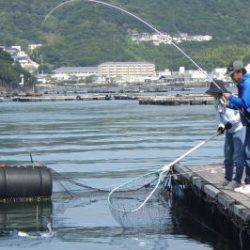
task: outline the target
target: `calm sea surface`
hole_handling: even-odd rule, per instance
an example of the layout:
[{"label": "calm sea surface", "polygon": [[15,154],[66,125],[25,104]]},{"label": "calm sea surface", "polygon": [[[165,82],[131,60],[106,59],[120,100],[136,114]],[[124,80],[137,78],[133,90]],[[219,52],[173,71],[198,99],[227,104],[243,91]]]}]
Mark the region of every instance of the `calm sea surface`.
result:
[{"label": "calm sea surface", "polygon": [[[213,106],[180,106],[176,107],[158,106],[139,106],[135,101],[94,101],[92,102],[60,102],[38,103],[17,103],[5,102],[0,104],[0,162],[12,164],[24,164],[29,163],[29,153],[32,152],[34,160],[44,162],[51,168],[77,181],[99,187],[109,188],[154,169],[160,168],[165,164],[171,161],[197,143],[214,133],[216,127]],[[33,204],[6,206],[0,206],[0,248],[7,249],[18,249],[22,248],[39,249],[157,249],[195,250],[216,249],[229,249],[229,243],[214,231],[201,224],[194,217],[188,224],[185,219],[185,212],[182,208],[174,209],[166,209],[166,213],[171,215],[169,222],[164,232],[150,231],[123,231],[112,217],[107,204],[107,194],[96,194],[95,199],[90,202],[86,197],[67,198],[63,199],[54,198],[52,203],[38,205]],[[185,160],[182,164],[205,164],[223,161],[222,137],[204,147]]]}]

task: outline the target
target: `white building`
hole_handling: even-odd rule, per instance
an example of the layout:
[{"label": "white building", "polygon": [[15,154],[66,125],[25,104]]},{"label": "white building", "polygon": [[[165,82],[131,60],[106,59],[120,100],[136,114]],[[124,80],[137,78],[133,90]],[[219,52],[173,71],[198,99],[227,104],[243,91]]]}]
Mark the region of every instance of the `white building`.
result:
[{"label": "white building", "polygon": [[132,34],[131,39],[133,40],[131,41],[142,42],[152,42],[155,46],[159,46],[161,44],[170,44],[172,40],[172,37],[169,35],[165,33],[160,34],[154,33],[153,34],[149,33],[144,33],[140,34],[136,33],[137,34]]},{"label": "white building", "polygon": [[158,76],[162,77],[160,76],[167,77],[172,76],[172,74],[171,70],[167,69],[162,70],[164,71],[160,71],[158,72]]},{"label": "white building", "polygon": [[39,67],[39,64],[32,60],[28,54],[24,51],[22,50],[21,46],[12,46],[10,47],[5,47],[5,51],[10,54],[12,58],[15,62],[19,62],[23,68],[24,68],[27,70],[32,73],[36,72]]},{"label": "white building", "polygon": [[182,66],[182,67],[179,68],[179,75],[184,75],[186,71],[185,69],[186,68]]},{"label": "white building", "polygon": [[159,33],[142,33],[140,34],[136,33],[131,35],[131,40],[139,43],[140,42],[151,42],[153,45],[158,46],[161,44],[171,44],[173,40],[176,43],[189,42],[193,41],[200,42],[205,42],[209,41],[213,39],[213,37],[209,35],[195,35],[193,36],[186,33],[181,33],[177,35],[172,35],[165,33],[157,34]]},{"label": "white building", "polygon": [[199,41],[197,42],[209,41],[213,39],[213,37],[209,35],[203,35],[205,36],[199,35],[195,35],[197,36],[192,36],[192,41]]},{"label": "white building", "polygon": [[51,77],[56,80],[60,81],[76,79],[79,80],[83,80],[87,78],[85,77],[97,75],[98,73],[98,67],[62,67],[53,71],[53,73]]},{"label": "white building", "polygon": [[28,48],[31,52],[32,51],[41,47],[42,47],[42,44],[32,44],[28,46]]},{"label": "white building", "polygon": [[145,81],[145,79],[153,78],[156,77],[156,68],[154,64],[153,63],[145,62],[105,62],[107,63],[100,64],[98,67],[98,73],[101,78],[114,80],[118,82],[140,82]]},{"label": "white building", "polygon": [[47,79],[45,75],[41,74],[37,74],[39,75],[36,75],[37,83],[42,84],[46,84],[47,83]]},{"label": "white building", "polygon": [[250,63],[246,65],[245,68],[249,74],[250,72]]},{"label": "white building", "polygon": [[216,68],[210,73],[212,73],[212,77],[219,80],[227,80],[226,71],[227,73],[227,68]]},{"label": "white building", "polygon": [[207,72],[203,71],[205,72],[202,72],[198,70],[190,70],[188,71],[187,72],[188,76],[193,79],[196,80],[207,80]]},{"label": "white building", "polygon": [[11,46],[12,49],[15,49],[19,51],[23,51],[22,50],[21,46]]}]

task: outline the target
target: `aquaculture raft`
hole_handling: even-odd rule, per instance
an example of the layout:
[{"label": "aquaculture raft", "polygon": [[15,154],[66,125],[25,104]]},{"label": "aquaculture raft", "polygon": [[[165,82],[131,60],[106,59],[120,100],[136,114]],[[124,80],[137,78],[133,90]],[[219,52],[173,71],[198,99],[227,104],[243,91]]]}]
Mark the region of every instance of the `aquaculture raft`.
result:
[{"label": "aquaculture raft", "polygon": [[12,98],[12,101],[15,102],[39,102],[58,101],[81,101],[100,100],[109,100],[112,98],[108,95],[89,94],[85,94],[87,95],[65,95],[61,96],[57,95],[53,95],[35,96],[17,96]]},{"label": "aquaculture raft", "polygon": [[208,221],[213,224],[219,232],[225,234],[240,243],[243,247],[250,244],[250,195],[247,195],[228,190],[220,189],[219,186],[222,182],[224,178],[224,169],[222,165],[192,166],[181,166],[179,165],[174,167],[174,171],[177,175],[173,179],[173,192],[175,197],[183,201],[186,205],[190,207],[193,214],[196,209],[204,217],[208,216]]},{"label": "aquaculture raft", "polygon": [[177,94],[175,95],[167,95],[151,96],[153,95],[146,96],[139,98],[139,104],[144,105],[167,105],[171,106],[178,105],[210,105],[214,102],[213,97],[203,94]]}]

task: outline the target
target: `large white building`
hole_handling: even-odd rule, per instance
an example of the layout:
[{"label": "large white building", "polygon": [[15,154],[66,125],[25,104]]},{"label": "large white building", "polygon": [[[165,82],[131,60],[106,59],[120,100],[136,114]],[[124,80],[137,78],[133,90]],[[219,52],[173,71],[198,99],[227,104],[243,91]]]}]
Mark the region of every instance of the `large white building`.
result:
[{"label": "large white building", "polygon": [[98,74],[98,67],[61,67],[53,71],[52,78],[58,81],[71,80],[75,79],[78,80],[83,80],[90,76],[97,76]]},{"label": "large white building", "polygon": [[110,79],[114,80],[118,82],[138,82],[143,81],[148,78],[152,78],[156,76],[156,68],[154,64],[153,63],[145,62],[107,62],[100,64],[98,67],[98,71],[99,77],[106,79]]}]

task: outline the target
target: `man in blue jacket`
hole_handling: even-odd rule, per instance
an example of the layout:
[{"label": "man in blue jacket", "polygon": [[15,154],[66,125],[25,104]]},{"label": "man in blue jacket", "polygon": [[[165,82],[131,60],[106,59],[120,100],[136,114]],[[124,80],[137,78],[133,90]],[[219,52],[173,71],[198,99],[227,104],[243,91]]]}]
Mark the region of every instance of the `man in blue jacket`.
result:
[{"label": "man in blue jacket", "polygon": [[235,61],[230,63],[227,70],[227,74],[231,76],[232,80],[237,84],[238,92],[238,96],[233,95],[228,93],[223,94],[226,99],[228,100],[228,104],[227,106],[232,109],[236,109],[240,110],[241,114],[241,117],[243,125],[246,126],[246,133],[245,148],[246,170],[246,177],[245,182],[246,184],[250,184],[250,74],[247,74],[247,72],[242,62],[238,61]]}]

